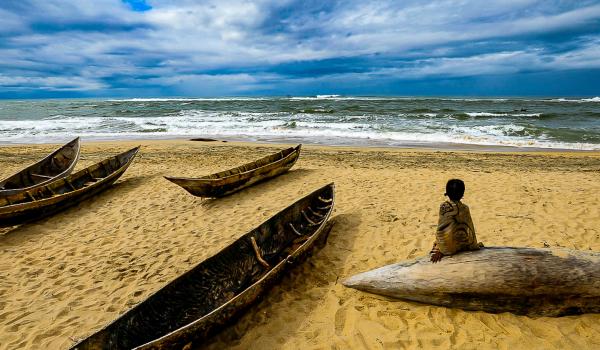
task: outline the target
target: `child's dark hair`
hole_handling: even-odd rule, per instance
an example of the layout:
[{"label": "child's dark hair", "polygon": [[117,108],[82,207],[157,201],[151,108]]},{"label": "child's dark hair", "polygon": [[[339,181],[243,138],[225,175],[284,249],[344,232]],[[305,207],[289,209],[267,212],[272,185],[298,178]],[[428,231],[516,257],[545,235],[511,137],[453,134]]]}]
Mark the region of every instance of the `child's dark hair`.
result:
[{"label": "child's dark hair", "polygon": [[463,181],[459,179],[452,179],[447,182],[446,187],[446,191],[445,195],[449,197],[451,200],[456,201],[460,200],[463,197],[465,189],[465,186]]}]

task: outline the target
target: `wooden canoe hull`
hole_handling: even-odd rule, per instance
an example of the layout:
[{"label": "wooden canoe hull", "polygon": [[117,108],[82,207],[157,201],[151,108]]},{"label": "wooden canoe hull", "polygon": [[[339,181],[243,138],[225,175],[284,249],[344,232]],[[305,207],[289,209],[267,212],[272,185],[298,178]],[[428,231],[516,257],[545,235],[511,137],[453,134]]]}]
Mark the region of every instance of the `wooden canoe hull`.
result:
[{"label": "wooden canoe hull", "polygon": [[29,166],[15,174],[5,179],[0,181],[0,197],[14,194],[40,187],[67,176],[72,172],[79,158],[80,152],[80,139],[78,137],[59,148],[41,160]]},{"label": "wooden canoe hull", "polygon": [[225,196],[241,190],[254,184],[277,176],[286,172],[294,165],[298,158],[300,153],[301,145],[281,151],[235,168],[214,174],[198,178],[188,178],[164,177],[168,180],[180,186],[195,196],[206,198],[216,198]]},{"label": "wooden canoe hull", "polygon": [[[35,189],[0,198],[0,227],[6,227],[20,224],[46,217],[61,211],[103,191],[112,185],[128,168],[138,151],[139,146],[126,152],[104,160],[67,177]],[[88,185],[85,185],[92,178],[100,179]]]},{"label": "wooden canoe hull", "polygon": [[415,260],[389,265],[354,276],[343,282],[345,286],[394,298],[468,310],[483,311],[494,313],[509,312],[521,315],[540,316],[558,316],[600,312],[600,253],[587,252],[564,249],[544,249],[501,247],[492,247],[475,251],[465,252],[444,258],[437,264],[430,263],[428,256]]},{"label": "wooden canoe hull", "polygon": [[[332,211],[334,202],[334,185],[330,184],[302,198],[243,236],[214,256],[202,262],[164,287],[101,330],[76,345],[72,349],[180,349],[192,342],[198,344],[232,321],[255,302],[293,266],[309,255],[318,242],[324,241],[329,233],[327,221]],[[320,223],[313,226],[301,226],[310,206],[318,211]],[[261,264],[253,247],[252,239],[254,239],[263,259],[269,264],[268,268]],[[306,231],[305,235],[299,236],[290,229],[289,223],[295,224],[297,230]],[[326,209],[317,209],[322,197],[330,199],[325,205]]]}]

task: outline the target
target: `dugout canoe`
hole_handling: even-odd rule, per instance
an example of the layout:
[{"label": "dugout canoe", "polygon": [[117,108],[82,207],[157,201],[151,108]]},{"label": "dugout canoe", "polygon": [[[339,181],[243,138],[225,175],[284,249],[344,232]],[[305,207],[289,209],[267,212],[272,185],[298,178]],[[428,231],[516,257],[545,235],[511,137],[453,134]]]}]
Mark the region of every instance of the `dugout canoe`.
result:
[{"label": "dugout canoe", "polygon": [[546,249],[504,247],[489,247],[474,251],[464,252],[444,258],[436,264],[431,263],[428,256],[415,260],[389,265],[356,275],[343,282],[345,286],[394,298],[442,306],[495,313],[508,312],[521,315],[540,316],[559,316],[600,312],[600,253],[556,248]]},{"label": "dugout canoe", "polygon": [[0,197],[6,196],[43,186],[56,180],[68,176],[74,168],[79,158],[80,152],[80,138],[78,137],[57,149],[41,160],[21,170],[15,174],[3,180],[0,180]]},{"label": "dugout canoe", "polygon": [[79,350],[100,349],[174,349],[190,348],[190,342],[195,346],[233,320],[265,293],[289,268],[303,260],[319,242],[323,243],[331,227],[327,222],[334,207],[334,184],[329,184],[300,199],[243,236],[215,255],[197,265],[128,311],[104,328],[72,347]]},{"label": "dugout canoe", "polygon": [[102,161],[68,176],[43,186],[30,190],[0,198],[0,227],[7,227],[46,217],[71,206],[75,205],[88,198],[106,189],[120,177],[130,165],[138,151],[139,146],[130,150]]},{"label": "dugout canoe", "polygon": [[224,171],[198,178],[164,177],[168,180],[180,186],[195,196],[206,198],[213,198],[222,197],[231,194],[256,183],[262,181],[275,177],[287,171],[294,165],[300,154],[301,144],[270,155],[249,163]]}]

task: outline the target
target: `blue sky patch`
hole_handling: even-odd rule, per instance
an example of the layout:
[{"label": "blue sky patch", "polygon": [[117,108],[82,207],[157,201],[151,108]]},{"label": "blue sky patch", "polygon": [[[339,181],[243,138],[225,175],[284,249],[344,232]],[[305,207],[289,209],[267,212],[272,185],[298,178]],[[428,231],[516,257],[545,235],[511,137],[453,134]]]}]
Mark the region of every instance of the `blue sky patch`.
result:
[{"label": "blue sky patch", "polygon": [[152,9],[152,6],[148,5],[145,0],[122,0],[123,2],[127,4],[135,11],[143,12]]}]

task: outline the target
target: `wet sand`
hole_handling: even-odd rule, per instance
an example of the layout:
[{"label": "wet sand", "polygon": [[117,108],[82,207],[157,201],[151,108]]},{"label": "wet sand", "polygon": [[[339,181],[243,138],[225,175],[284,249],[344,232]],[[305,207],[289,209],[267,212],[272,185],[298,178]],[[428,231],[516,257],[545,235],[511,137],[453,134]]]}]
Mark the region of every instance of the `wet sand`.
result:
[{"label": "wet sand", "polygon": [[[161,176],[197,176],[232,167],[276,151],[281,145],[176,141],[108,142],[84,143],[78,169],[141,143],[143,148],[131,167],[112,188],[53,217],[0,231],[0,349],[31,348],[63,349],[97,330],[193,266],[201,262],[300,197],[329,182],[336,182],[335,224],[326,246],[288,275],[239,321],[197,349],[275,349],[390,349],[447,348],[476,349],[591,349],[600,347],[600,315],[541,318],[465,311],[393,300],[342,287],[341,279],[379,266],[424,255],[430,250],[446,180],[456,176],[466,181],[467,189],[464,201],[470,206],[479,239],[489,246],[561,246],[573,249],[600,251],[600,153],[445,151],[343,147],[305,146],[297,165],[287,174],[219,200],[200,201]],[[4,177],[38,159],[57,146],[53,145],[0,146],[0,177]]]}]

